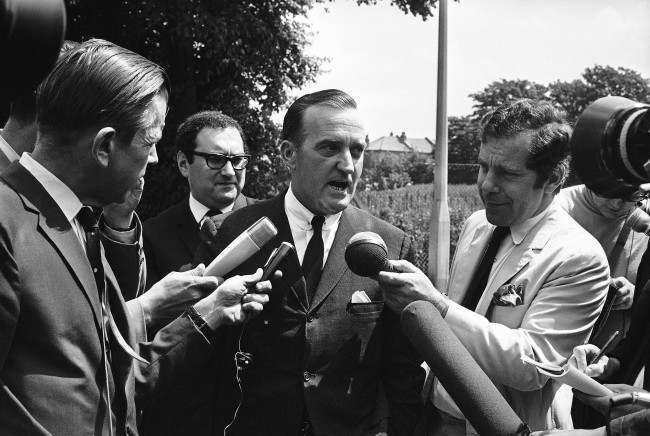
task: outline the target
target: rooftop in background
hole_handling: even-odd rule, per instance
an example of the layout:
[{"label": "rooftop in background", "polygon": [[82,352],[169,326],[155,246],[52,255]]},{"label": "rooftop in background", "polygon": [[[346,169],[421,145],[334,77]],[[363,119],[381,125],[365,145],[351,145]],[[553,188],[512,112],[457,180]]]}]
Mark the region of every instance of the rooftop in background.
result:
[{"label": "rooftop in background", "polygon": [[368,152],[380,151],[389,152],[412,152],[432,154],[434,149],[434,142],[428,138],[408,138],[404,132],[400,135],[395,135],[391,132],[389,136],[383,136],[369,143],[369,144],[366,150]]}]

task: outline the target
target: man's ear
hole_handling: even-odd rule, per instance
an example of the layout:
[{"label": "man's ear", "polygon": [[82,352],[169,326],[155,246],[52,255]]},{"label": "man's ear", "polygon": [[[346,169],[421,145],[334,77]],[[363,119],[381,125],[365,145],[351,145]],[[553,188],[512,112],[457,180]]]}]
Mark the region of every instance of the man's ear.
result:
[{"label": "man's ear", "polygon": [[106,168],[109,167],[111,155],[115,150],[118,145],[116,141],[116,131],[111,127],[104,127],[98,131],[94,138],[91,151],[93,159],[102,167]]},{"label": "man's ear", "polygon": [[561,187],[565,179],[565,178],[561,171],[556,170],[552,171],[544,187],[544,192],[547,194],[552,194],[557,192]]},{"label": "man's ear", "polygon": [[291,170],[295,167],[295,163],[297,148],[293,142],[288,140],[283,140],[280,144],[280,151],[283,158]]},{"label": "man's ear", "polygon": [[178,151],[176,157],[177,165],[181,174],[184,176],[182,177],[188,178],[189,174],[189,168],[190,164],[187,157],[185,153],[181,151]]}]

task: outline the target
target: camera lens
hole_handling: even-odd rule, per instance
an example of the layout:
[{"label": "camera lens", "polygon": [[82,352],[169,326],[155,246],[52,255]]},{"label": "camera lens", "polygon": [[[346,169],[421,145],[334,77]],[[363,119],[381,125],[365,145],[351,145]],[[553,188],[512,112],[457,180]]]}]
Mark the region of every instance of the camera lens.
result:
[{"label": "camera lens", "polygon": [[581,180],[598,195],[609,198],[627,198],[638,189],[638,184],[650,182],[650,106],[626,98],[609,96],[599,99],[586,108],[577,121],[571,140],[573,166]]}]

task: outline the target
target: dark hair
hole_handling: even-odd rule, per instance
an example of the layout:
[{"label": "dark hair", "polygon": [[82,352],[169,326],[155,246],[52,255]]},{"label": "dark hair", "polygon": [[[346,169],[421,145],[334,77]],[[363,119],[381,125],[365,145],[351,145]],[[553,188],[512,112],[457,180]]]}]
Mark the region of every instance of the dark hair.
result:
[{"label": "dark hair", "polygon": [[337,89],[328,89],[304,95],[294,101],[285,114],[280,139],[291,141],[297,146],[301,146],[304,136],[302,121],[304,112],[311,106],[318,105],[339,109],[356,109],[357,105],[354,99],[346,93]]},{"label": "dark hair", "polygon": [[92,127],[113,126],[123,140],[130,140],[138,129],[142,128],[145,121],[143,114],[155,96],[162,93],[167,96],[169,92],[169,83],[168,78],[162,67],[138,54],[107,41],[99,39],[92,39],[83,43],[60,58],[53,70],[41,85],[37,95],[37,120],[39,132],[53,134],[78,130]]},{"label": "dark hair", "polygon": [[[9,116],[22,124],[30,124],[35,121],[36,115],[36,89],[32,89],[14,98],[11,103],[10,114]],[[80,45],[78,42],[67,40],[65,40],[59,52],[59,59],[61,59],[64,54]]]},{"label": "dark hair", "polygon": [[244,144],[244,151],[248,154],[248,149],[244,133],[238,122],[233,118],[218,111],[202,111],[190,116],[178,127],[176,135],[175,143],[178,150],[184,153],[189,163],[192,163],[194,157],[190,152],[196,149],[196,138],[200,131],[205,128],[219,129],[234,128],[238,131]]},{"label": "dark hair", "polygon": [[534,170],[538,174],[536,186],[539,187],[553,175],[559,178],[562,185],[569,173],[569,159],[570,153],[569,142],[571,134],[571,128],[567,122],[563,111],[555,107],[548,101],[543,101],[527,99],[521,99],[513,102],[504,104],[485,115],[481,122],[481,139],[483,143],[489,138],[508,138],[521,134],[530,134],[529,155],[526,164],[527,168]]}]

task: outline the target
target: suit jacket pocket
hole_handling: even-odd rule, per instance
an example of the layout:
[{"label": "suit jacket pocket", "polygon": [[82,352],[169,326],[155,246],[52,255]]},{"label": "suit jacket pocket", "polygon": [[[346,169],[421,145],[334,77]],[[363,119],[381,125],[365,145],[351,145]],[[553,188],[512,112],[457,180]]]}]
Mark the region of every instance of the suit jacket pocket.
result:
[{"label": "suit jacket pocket", "polygon": [[371,320],[375,320],[379,318],[383,310],[384,305],[384,301],[377,301],[373,302],[354,303],[350,302],[347,304],[346,311],[353,317],[359,319]]}]

